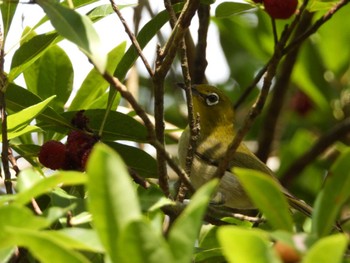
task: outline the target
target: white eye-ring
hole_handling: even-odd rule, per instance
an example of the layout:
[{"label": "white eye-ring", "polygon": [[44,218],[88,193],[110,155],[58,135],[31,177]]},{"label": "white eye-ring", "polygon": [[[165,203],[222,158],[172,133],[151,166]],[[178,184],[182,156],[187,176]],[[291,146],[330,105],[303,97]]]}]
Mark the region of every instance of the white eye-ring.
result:
[{"label": "white eye-ring", "polygon": [[216,105],[219,101],[219,97],[218,94],[214,93],[211,93],[207,95],[205,100],[207,105],[210,106]]}]

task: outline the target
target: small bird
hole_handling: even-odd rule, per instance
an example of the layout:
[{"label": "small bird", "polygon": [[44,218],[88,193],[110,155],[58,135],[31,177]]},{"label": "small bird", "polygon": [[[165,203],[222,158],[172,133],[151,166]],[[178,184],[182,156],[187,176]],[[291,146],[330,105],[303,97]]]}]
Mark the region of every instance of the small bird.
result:
[{"label": "small bird", "polygon": [[[213,178],[220,160],[226,155],[227,148],[234,138],[236,134],[234,123],[234,111],[230,99],[221,91],[213,86],[202,84],[192,86],[193,102],[193,108],[195,116],[199,115],[199,123],[200,129],[192,164],[190,177],[192,185],[197,189],[208,181]],[[245,210],[256,208],[231,170],[232,167],[236,167],[247,168],[257,170],[262,172],[278,181],[271,170],[262,162],[246,147],[244,143],[241,143],[236,152],[230,165],[221,180],[217,191],[212,202],[219,203],[230,208]],[[308,216],[311,216],[312,208],[304,202],[298,199],[291,194],[281,185],[281,190],[286,197],[291,207],[299,211]],[[186,159],[190,135],[189,127],[187,127],[182,134],[180,138],[178,152],[180,164],[185,169]]]}]

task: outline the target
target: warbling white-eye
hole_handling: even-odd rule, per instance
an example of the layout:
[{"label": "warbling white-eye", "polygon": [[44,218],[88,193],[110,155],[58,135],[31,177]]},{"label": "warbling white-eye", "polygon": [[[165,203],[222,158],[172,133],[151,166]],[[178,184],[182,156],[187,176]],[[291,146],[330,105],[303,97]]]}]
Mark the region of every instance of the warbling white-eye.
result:
[{"label": "warbling white-eye", "polygon": [[[234,138],[236,134],[234,123],[234,111],[231,103],[228,97],[221,91],[215,87],[203,84],[192,86],[193,102],[193,108],[195,116],[199,115],[200,132],[196,144],[196,148],[191,169],[190,178],[194,188],[198,188],[212,178],[217,170],[217,166],[226,153],[227,148]],[[255,207],[245,192],[238,180],[232,172],[230,168],[235,167],[239,167],[252,169],[260,171],[273,178],[277,181],[272,171],[262,162],[242,143],[241,143],[236,152],[230,165],[221,180],[216,194],[214,198],[214,202],[218,201],[225,206],[236,209],[254,209]],[[281,186],[281,190],[286,197],[291,207],[310,217],[312,208],[302,201],[296,198]],[[180,164],[185,169],[186,158],[190,135],[189,127],[187,127],[182,134],[180,139],[178,152]]]}]

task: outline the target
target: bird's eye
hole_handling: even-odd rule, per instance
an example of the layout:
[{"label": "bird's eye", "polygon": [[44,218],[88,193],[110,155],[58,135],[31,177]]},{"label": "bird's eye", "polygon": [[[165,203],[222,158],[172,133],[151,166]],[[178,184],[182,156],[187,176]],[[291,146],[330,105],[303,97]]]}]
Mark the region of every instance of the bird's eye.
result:
[{"label": "bird's eye", "polygon": [[206,103],[208,106],[212,106],[217,104],[219,102],[219,98],[218,94],[214,93],[212,93],[206,96]]}]

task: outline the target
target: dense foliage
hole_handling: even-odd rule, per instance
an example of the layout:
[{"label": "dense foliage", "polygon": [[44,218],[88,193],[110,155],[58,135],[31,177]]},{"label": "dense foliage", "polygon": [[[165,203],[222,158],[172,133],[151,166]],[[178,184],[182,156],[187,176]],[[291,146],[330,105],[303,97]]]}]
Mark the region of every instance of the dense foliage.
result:
[{"label": "dense foliage", "polygon": [[[1,130],[2,152],[0,210],[0,262],[240,262],[350,262],[347,251],[349,230],[350,160],[349,136],[350,126],[350,25],[348,0],[299,0],[297,11],[286,10],[279,21],[271,18],[281,7],[277,0],[236,2],[216,1],[159,1],[158,14],[151,10],[155,1],[141,1],[136,5],[117,6],[112,0],[109,4],[94,0],[47,1],[38,0],[27,3],[40,6],[46,14],[37,25],[24,29],[13,57],[9,71],[5,73],[4,60],[8,60],[6,42],[13,26],[16,9],[25,3],[7,0],[1,2],[0,85]],[[213,180],[192,194],[188,190],[188,177],[176,164],[176,151],[170,151],[176,145],[179,132],[189,123],[183,109],[186,104],[181,91],[174,86],[180,81],[187,88],[192,84],[205,83],[206,55],[206,46],[209,41],[219,41],[229,69],[229,76],[220,83],[213,83],[229,95],[236,109],[236,122],[246,140],[256,147],[256,153],[264,162],[268,161],[285,187],[315,208],[311,218],[289,211],[287,203],[274,182],[258,172],[242,169],[234,170],[263,216],[247,215],[210,205],[210,199],[218,180]],[[95,24],[109,16],[119,16],[122,22],[123,10],[134,9],[134,21],[123,21],[127,32],[118,32],[119,44],[109,51],[103,49]],[[59,44],[65,39],[74,43],[89,58],[84,62],[94,65],[79,87],[73,87],[74,73],[71,59]],[[141,51],[155,38],[160,47],[153,46],[154,61],[148,61]],[[187,30],[195,19],[199,19],[197,40]],[[209,25],[218,28],[218,39],[209,39],[207,33]],[[51,22],[53,30],[39,34],[36,29]],[[147,13],[149,20],[140,19]],[[185,196],[191,202],[182,202]],[[129,37],[132,43],[127,47]]]}]

